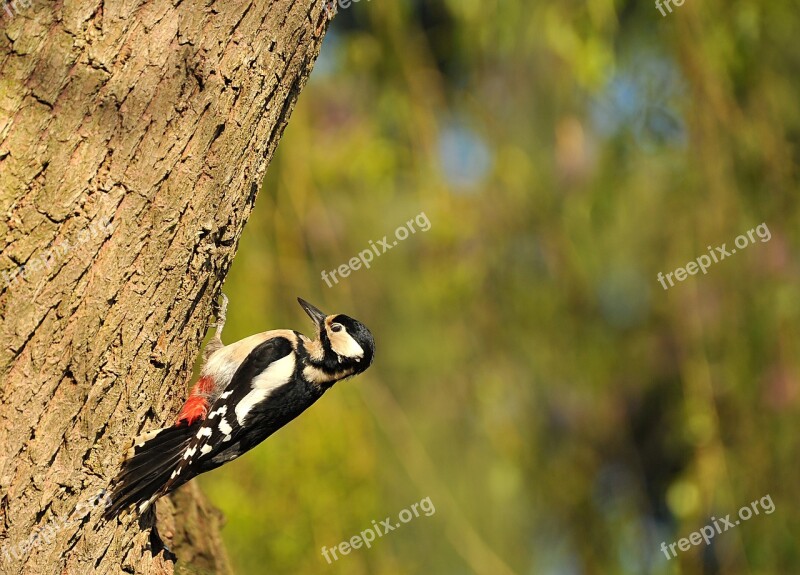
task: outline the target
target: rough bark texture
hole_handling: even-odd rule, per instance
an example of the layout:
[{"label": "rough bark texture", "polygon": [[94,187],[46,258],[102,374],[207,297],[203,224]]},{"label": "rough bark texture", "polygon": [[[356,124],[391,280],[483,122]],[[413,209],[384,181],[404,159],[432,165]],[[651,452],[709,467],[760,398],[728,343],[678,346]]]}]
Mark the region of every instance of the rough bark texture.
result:
[{"label": "rough bark texture", "polygon": [[[234,1],[20,0],[0,16],[0,294],[0,573],[173,573],[173,562],[147,551],[148,534],[130,514],[107,524],[92,499],[118,471],[120,455],[135,435],[171,421],[185,397],[188,379],[218,293],[268,163],[319,50],[323,3],[312,0]],[[160,535],[182,562],[175,572],[228,573],[219,537],[219,517],[191,484],[157,506]]]}]

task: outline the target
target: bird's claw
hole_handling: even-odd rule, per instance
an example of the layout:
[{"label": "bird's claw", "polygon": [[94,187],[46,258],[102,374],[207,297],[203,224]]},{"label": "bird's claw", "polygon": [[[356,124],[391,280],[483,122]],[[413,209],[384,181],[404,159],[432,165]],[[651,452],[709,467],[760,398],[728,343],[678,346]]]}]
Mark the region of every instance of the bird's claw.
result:
[{"label": "bird's claw", "polygon": [[215,321],[208,326],[211,327],[216,328],[216,334],[220,337],[226,321],[226,316],[229,299],[224,293],[220,293],[219,299],[220,300],[214,303],[214,309]]}]

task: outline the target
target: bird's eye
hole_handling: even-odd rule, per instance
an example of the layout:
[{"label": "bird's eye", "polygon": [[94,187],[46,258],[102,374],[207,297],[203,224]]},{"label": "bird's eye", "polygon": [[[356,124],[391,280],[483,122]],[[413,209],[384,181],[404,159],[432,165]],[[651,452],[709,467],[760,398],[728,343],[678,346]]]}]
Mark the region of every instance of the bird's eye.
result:
[{"label": "bird's eye", "polygon": [[340,332],[343,328],[342,324],[334,323],[331,326],[331,331],[336,332]]}]

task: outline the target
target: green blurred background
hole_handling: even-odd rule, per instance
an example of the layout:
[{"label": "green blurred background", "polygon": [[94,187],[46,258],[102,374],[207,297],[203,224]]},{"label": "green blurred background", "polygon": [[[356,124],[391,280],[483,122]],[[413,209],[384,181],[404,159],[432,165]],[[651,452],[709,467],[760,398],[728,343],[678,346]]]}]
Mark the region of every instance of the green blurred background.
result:
[{"label": "green blurred background", "polygon": [[[369,325],[377,341],[377,359],[367,374],[335,386],[323,400],[252,453],[199,480],[228,518],[224,534],[238,574],[546,574],[795,574],[800,572],[798,450],[800,399],[798,145],[800,141],[800,12],[795,1],[688,0],[663,18],[652,2],[615,1],[364,0],[338,13],[269,171],[224,290],[231,298],[226,341],[276,327],[313,331],[294,297],[303,296],[329,313],[345,312]],[[437,510],[330,564],[320,553],[428,496]],[[661,548],[768,494],[776,507],[668,561]],[[752,229],[765,222],[772,235],[665,291],[656,279]],[[320,278],[424,211],[431,224],[330,288]]]}]

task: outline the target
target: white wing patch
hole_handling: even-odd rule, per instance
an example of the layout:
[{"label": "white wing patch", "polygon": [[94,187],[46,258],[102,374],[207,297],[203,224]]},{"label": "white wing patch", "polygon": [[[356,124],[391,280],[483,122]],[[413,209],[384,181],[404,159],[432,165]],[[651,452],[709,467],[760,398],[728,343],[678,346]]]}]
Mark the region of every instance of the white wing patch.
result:
[{"label": "white wing patch", "polygon": [[261,402],[275,389],[285,384],[290,380],[295,368],[295,353],[289,353],[288,355],[272,363],[260,374],[253,379],[252,384],[253,389],[236,405],[235,412],[239,425],[243,425],[247,415],[255,405]]},{"label": "white wing patch", "polygon": [[[216,410],[211,412],[208,416],[209,419],[216,417],[218,415],[222,416],[226,413],[227,409],[227,405],[223,405]],[[222,397],[223,400],[226,397]],[[230,392],[225,392],[228,393]]]}]

